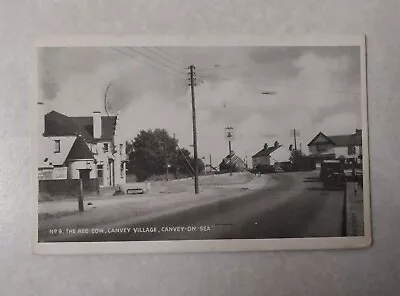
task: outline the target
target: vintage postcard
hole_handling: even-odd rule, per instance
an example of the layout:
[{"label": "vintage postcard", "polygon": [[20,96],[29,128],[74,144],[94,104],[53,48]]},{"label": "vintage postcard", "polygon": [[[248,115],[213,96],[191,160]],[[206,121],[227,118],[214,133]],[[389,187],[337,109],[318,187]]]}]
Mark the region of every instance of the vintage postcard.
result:
[{"label": "vintage postcard", "polygon": [[38,39],[35,46],[32,110],[32,178],[35,215],[34,254],[181,252],[289,250],[352,248],[368,247],[371,243],[371,233],[365,36],[250,37],[246,36],[171,37],[115,36],[53,36]]}]

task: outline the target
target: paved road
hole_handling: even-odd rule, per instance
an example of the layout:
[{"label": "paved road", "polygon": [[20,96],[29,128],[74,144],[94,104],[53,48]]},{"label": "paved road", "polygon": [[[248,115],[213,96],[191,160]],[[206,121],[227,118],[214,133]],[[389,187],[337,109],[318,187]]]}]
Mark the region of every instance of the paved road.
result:
[{"label": "paved road", "polygon": [[286,238],[317,237],[333,237],[342,236],[344,195],[343,191],[328,191],[323,189],[321,183],[317,181],[318,172],[303,172],[299,173],[285,173],[273,175],[276,182],[275,186],[259,190],[233,199],[217,202],[213,204],[179,213],[172,216],[163,217],[156,220],[138,225],[126,225],[117,229],[102,229],[106,232],[104,235],[86,236],[76,240],[79,241],[170,240],[193,239],[223,239]]}]

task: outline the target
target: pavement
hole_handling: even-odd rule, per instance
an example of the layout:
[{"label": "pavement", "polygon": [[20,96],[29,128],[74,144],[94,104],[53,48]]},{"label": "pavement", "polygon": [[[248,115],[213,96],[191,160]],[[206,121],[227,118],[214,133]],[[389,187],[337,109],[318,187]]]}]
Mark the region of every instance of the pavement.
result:
[{"label": "pavement", "polygon": [[[152,187],[152,192],[147,194],[139,195],[132,195],[110,196],[108,199],[95,197],[88,197],[84,199],[85,211],[79,213],[77,200],[72,200],[45,202],[39,203],[39,236],[46,237],[50,229],[60,228],[64,229],[69,228],[73,229],[85,227],[92,227],[102,225],[116,226],[121,220],[132,219],[131,223],[141,221],[144,219],[152,219],[160,215],[172,214],[179,211],[209,203],[219,199],[230,198],[243,193],[243,191],[254,191],[266,186],[274,184],[273,181],[268,182],[269,176],[255,177],[247,173],[245,177],[247,182],[227,184],[219,181],[220,185],[203,185],[211,180],[219,179],[217,178],[207,178],[203,184],[200,183],[200,193],[196,196],[193,191],[193,184],[190,182],[167,182],[161,186]],[[231,176],[235,180],[244,180],[243,177]],[[185,187],[185,191],[179,190]],[[186,188],[187,184],[191,188]]]},{"label": "pavement", "polygon": [[[251,178],[247,183],[243,183],[218,186],[210,180],[208,188],[203,182],[202,191],[198,196],[188,192],[163,194],[151,196],[134,197],[129,200],[124,197],[118,198],[118,203],[101,206],[97,203],[95,208],[86,212],[57,218],[57,217],[39,220],[39,241],[104,241],[149,240],[200,239],[268,238],[325,237],[337,237],[343,235],[343,223],[344,191],[325,191],[318,179],[318,172],[296,172],[257,176],[249,175],[240,178]],[[94,229],[98,233],[77,233],[80,229]],[[63,231],[62,235],[54,235],[51,231],[58,228]]]},{"label": "pavement", "polygon": [[346,232],[347,236],[364,236],[364,217],[363,194],[362,186],[361,186],[355,182],[348,182],[346,188]]},{"label": "pavement", "polygon": [[[174,200],[175,201],[180,199],[184,200],[188,197],[191,197],[194,190],[193,180],[191,179],[183,179],[179,180],[150,182],[150,186],[143,183],[129,183],[123,186],[124,189],[129,188],[149,188],[149,191],[142,195],[125,194],[113,196],[114,191],[109,188],[102,189],[100,194],[88,194],[84,196],[84,203],[86,211],[96,208],[128,203],[132,202],[137,203],[153,201],[157,201],[157,197],[162,197],[162,202]],[[202,196],[207,196],[215,194],[215,190],[209,189],[222,188],[244,188],[250,190],[257,189],[265,185],[267,175],[261,181],[248,173],[236,173],[231,176],[229,174],[223,175],[200,176],[199,181],[200,192]],[[53,217],[58,217],[73,214],[78,212],[78,200],[69,198],[68,199],[40,202],[38,207],[39,219]]]}]

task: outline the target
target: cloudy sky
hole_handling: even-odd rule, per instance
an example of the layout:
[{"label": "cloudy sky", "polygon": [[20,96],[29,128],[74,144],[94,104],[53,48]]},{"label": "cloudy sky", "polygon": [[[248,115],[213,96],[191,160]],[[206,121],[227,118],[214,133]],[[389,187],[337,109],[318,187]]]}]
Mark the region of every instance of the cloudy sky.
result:
[{"label": "cloudy sky", "polygon": [[[44,48],[39,53],[40,96],[44,102],[47,112],[54,110],[70,116],[87,116],[98,110],[111,115],[119,111],[121,116],[121,134],[126,140],[133,139],[141,129],[166,128],[171,135],[175,133],[181,146],[188,148],[192,141],[191,97],[188,82],[187,67],[191,64],[196,66],[197,84],[195,88],[197,117],[198,143],[199,156],[208,158],[211,153],[214,166],[228,153],[228,145],[224,138],[224,127],[233,126],[236,138],[232,145],[235,153],[244,158],[247,154],[250,162],[251,156],[261,149],[264,143],[273,144],[275,140],[288,147],[293,141],[289,133],[294,128],[301,132],[297,143],[302,143],[303,150],[307,151],[307,143],[320,131],[329,134],[353,133],[356,128],[360,128],[360,53],[358,47],[161,47],[101,48]],[[276,95],[261,95],[265,91],[274,91]],[[111,82],[105,104],[104,99],[105,91]]]}]

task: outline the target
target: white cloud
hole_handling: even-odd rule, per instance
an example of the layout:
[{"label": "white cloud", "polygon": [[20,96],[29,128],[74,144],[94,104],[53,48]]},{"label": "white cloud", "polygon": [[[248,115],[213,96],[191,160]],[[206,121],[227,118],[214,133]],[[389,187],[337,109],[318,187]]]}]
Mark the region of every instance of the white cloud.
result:
[{"label": "white cloud", "polygon": [[[274,72],[279,67],[279,60],[274,62],[272,70],[266,65],[257,67],[256,71],[257,83],[254,78],[241,75],[252,68],[244,48],[236,52],[232,50],[224,56],[220,51],[197,50],[197,57],[193,52],[194,62],[210,68],[217,63],[224,65],[245,63],[249,65],[243,69],[218,70],[226,80],[218,80],[199,76],[195,90],[196,98],[198,141],[199,155],[207,157],[211,153],[215,166],[228,151],[228,145],[224,138],[224,130],[226,126],[233,126],[237,135],[232,148],[241,157],[254,155],[267,141],[271,146],[275,140],[286,146],[293,142],[290,132],[293,127],[300,131],[299,141],[305,146],[320,130],[329,133],[351,133],[357,126],[358,117],[352,111],[339,109],[315,126],[314,120],[322,109],[328,109],[354,98],[351,92],[357,92],[358,85],[349,84],[348,74],[352,60],[348,56],[328,57],[309,52],[305,52],[292,61],[296,75],[286,75]],[[176,73],[170,75],[145,65],[141,59],[134,60],[116,53],[98,51],[99,58],[90,58],[90,66],[85,66],[79,70],[79,63],[73,63],[72,69],[64,58],[55,70],[60,88],[55,99],[47,102],[48,107],[69,115],[90,115],[94,109],[104,110],[104,92],[108,84],[113,81],[108,98],[113,111],[121,109],[121,135],[127,139],[133,139],[141,129],[166,128],[171,135],[175,133],[181,145],[187,148],[192,144],[192,127],[191,98],[185,74],[180,76]],[[183,49],[182,60],[190,61],[190,51]],[[265,96],[260,93],[267,90],[278,92],[276,96]],[[176,49],[173,53],[178,57],[180,50]],[[265,77],[274,77],[273,82]],[[284,61],[286,70],[289,62]]]}]

